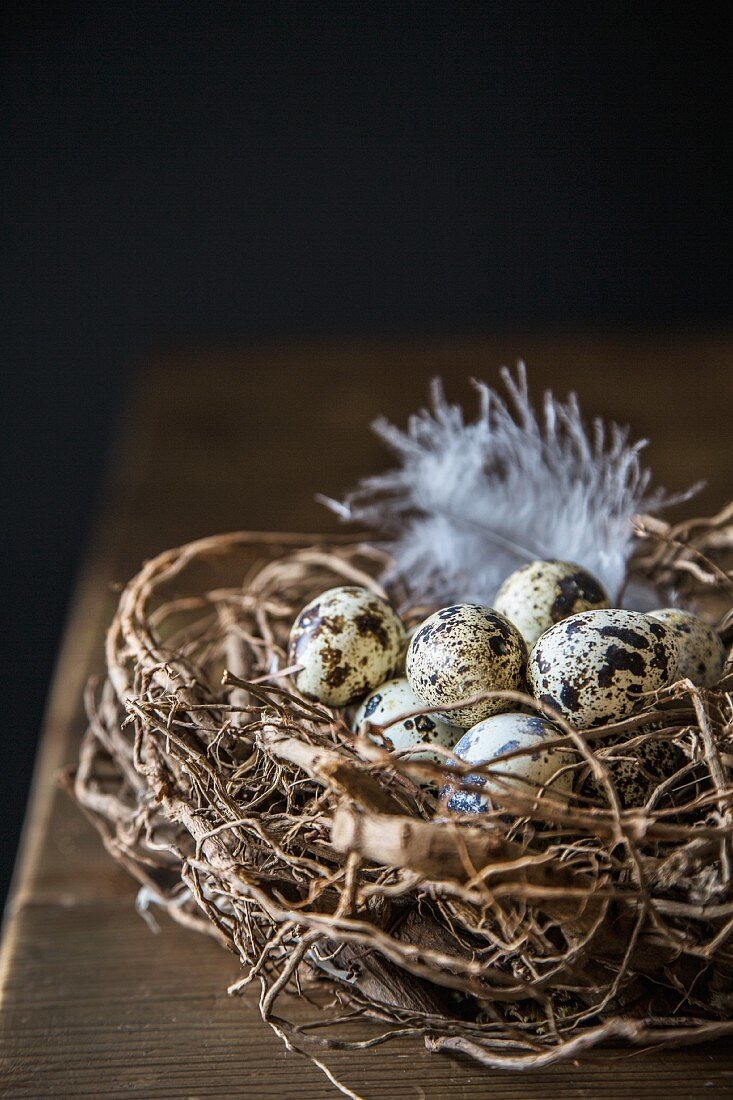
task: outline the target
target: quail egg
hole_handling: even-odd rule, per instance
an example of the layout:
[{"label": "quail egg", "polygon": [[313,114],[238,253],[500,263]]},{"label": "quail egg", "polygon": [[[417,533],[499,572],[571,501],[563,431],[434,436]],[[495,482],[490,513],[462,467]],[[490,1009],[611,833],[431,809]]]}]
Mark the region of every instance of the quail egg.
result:
[{"label": "quail egg", "polygon": [[679,659],[678,677],[688,678],[695,684],[702,687],[711,687],[719,681],[725,661],[725,649],[719,634],[700,618],[690,612],[674,608],[667,608],[649,612],[649,615],[665,624],[672,631],[677,643]]},{"label": "quail egg", "polygon": [[314,599],[300,612],[291,630],[289,649],[289,663],[303,667],[295,676],[296,688],[305,696],[333,706],[342,706],[356,701],[387,678],[396,669],[404,642],[404,628],[399,618],[387,602],[366,588],[350,585],[330,589]]},{"label": "quail egg", "polygon": [[[461,731],[431,714],[423,714],[391,724],[383,733],[396,752],[414,748],[419,751],[405,753],[404,758],[411,760],[429,760],[439,763],[445,759],[438,754],[425,751],[427,746],[436,745],[450,749],[461,735]],[[422,708],[424,704],[413,692],[406,678],[396,678],[383,683],[363,701],[355,715],[353,727],[356,732],[365,720],[381,726],[398,716]]]},{"label": "quail egg", "polygon": [[497,1007],[509,1024],[533,1024],[539,1034],[546,1034],[550,1028],[550,1020],[561,1021],[577,1015],[587,1009],[587,1004],[577,994],[565,989],[548,989],[546,995],[552,1009],[552,1015],[548,1020],[547,1002],[529,999],[492,1004],[492,1015],[486,1014],[486,1022],[495,1022]]},{"label": "quail egg", "polygon": [[[413,691],[425,704],[439,708],[483,691],[521,689],[524,683],[527,655],[526,646],[517,629],[503,616],[490,608],[472,604],[457,604],[439,610],[423,622],[413,637],[408,650],[406,665],[407,676]],[[512,702],[500,699],[488,699],[437,714],[464,730],[487,716],[512,708]]]},{"label": "quail egg", "polygon": [[539,638],[530,655],[528,673],[530,684],[537,699],[555,708],[580,730],[625,718],[640,705],[642,693],[663,689],[675,680],[677,669],[677,647],[672,633],[664,624],[641,613],[618,609],[586,611],[557,623]]},{"label": "quail egg", "polygon": [[540,636],[554,624],[582,611],[609,607],[608,595],[602,586],[592,575],[576,564],[564,561],[538,560],[525,565],[507,577],[496,594],[494,607],[517,627],[530,649]]},{"label": "quail egg", "polygon": [[[560,748],[548,748],[545,743],[562,735],[538,716],[518,713],[503,713],[484,719],[466,732],[453,749],[454,754],[468,763],[485,763],[521,748],[531,748],[532,752],[497,762],[497,778],[492,780],[491,775],[467,775],[462,782],[485,788],[487,794],[499,796],[508,789],[506,781],[511,775],[511,783],[521,794],[531,794],[535,788],[546,788],[556,792],[569,792],[572,786],[572,771],[567,767],[576,760],[571,751]],[[440,792],[448,810],[459,813],[476,813],[485,810],[489,800],[487,796],[474,791],[464,790],[456,783],[446,783]]]},{"label": "quail egg", "polygon": [[[622,808],[643,807],[657,787],[683,767],[686,758],[680,747],[674,741],[649,739],[638,744],[625,747],[620,739],[615,738],[603,741],[603,747],[610,746],[615,750],[609,754],[600,753],[600,758],[607,768],[616,790]],[[586,796],[606,801],[605,787],[590,774],[581,787],[581,793]]]}]

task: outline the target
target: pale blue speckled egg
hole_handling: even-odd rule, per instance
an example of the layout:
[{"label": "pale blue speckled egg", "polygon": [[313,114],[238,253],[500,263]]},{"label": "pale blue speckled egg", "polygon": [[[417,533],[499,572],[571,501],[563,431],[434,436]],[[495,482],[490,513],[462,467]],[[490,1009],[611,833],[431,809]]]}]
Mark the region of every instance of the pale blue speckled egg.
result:
[{"label": "pale blue speckled egg", "polygon": [[460,789],[460,785],[446,783],[441,791],[441,797],[446,799],[447,810],[457,813],[478,813],[486,810],[491,795],[498,796],[507,789],[504,778],[520,793],[541,793],[545,790],[552,791],[554,796],[570,792],[574,776],[570,767],[577,759],[571,750],[551,747],[546,744],[562,735],[550,725],[537,716],[518,713],[506,713],[487,718],[468,730],[453,749],[455,755],[468,763],[484,764],[519,749],[532,749],[524,755],[511,757],[496,764],[497,777],[492,781],[491,775],[468,775],[463,782],[483,786],[486,794]]}]

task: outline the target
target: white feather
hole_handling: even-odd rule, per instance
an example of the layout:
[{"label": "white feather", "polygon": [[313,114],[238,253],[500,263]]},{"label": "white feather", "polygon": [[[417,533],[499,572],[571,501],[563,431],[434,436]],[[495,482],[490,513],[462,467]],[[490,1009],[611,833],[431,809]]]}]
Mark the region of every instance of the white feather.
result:
[{"label": "white feather", "polygon": [[503,579],[525,561],[545,557],[583,564],[615,597],[623,583],[633,541],[630,519],[639,512],[656,512],[693,494],[699,485],[675,498],[650,488],[651,474],[639,461],[646,440],[629,444],[629,429],[597,419],[586,427],[574,393],[563,403],[546,391],[540,416],[530,404],[524,364],[519,362],[515,377],[504,367],[500,373],[509,395],[507,400],[482,382],[473,381],[480,399],[477,419],[467,423],[460,406],[447,403],[440,380],[432,381],[432,408],[411,416],[404,432],[380,417],[372,427],[399,458],[400,465],[386,473],[366,478],[341,502],[319,497],[343,519],[362,523],[386,536],[398,572],[414,597],[439,602],[469,601],[490,604]]}]

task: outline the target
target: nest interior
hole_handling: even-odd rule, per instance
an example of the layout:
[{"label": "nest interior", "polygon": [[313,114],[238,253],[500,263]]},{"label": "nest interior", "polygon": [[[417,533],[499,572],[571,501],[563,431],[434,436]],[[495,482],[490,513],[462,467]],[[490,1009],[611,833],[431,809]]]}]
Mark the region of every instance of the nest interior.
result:
[{"label": "nest interior", "polygon": [[[231,992],[257,984],[262,1015],[290,1047],[311,1056],[328,1047],[365,1047],[402,1035],[419,1037],[431,1051],[453,1050],[499,1068],[537,1066],[586,1052],[611,1039],[646,1045],[693,1042],[733,1031],[733,715],[730,659],[720,684],[705,691],[684,680],[644,700],[644,708],[623,722],[580,734],[526,695],[515,698],[555,721],[577,792],[569,802],[507,786],[487,812],[469,817],[446,816],[439,799],[440,765],[403,760],[350,728],[351,712],[331,710],[296,696],[286,674],[288,633],[296,614],[314,595],[338,583],[360,583],[379,592],[386,555],[364,544],[339,542],[253,554],[251,535],[213,537],[164,553],[146,565],[124,590],[107,641],[107,678],[88,690],[89,725],[76,769],[65,780],[111,853],[139,881],[142,910],[153,899],[176,920],[215,936],[240,957],[245,971]],[[731,642],[733,505],[716,517],[673,526],[641,518],[634,574],[715,622]],[[644,754],[656,741],[675,744],[676,772],[657,776],[636,806],[619,798],[615,763]],[[286,994],[325,989],[335,995],[306,1021],[303,1011],[288,1014]],[[432,609],[406,606],[403,592],[387,593],[409,626]]]}]

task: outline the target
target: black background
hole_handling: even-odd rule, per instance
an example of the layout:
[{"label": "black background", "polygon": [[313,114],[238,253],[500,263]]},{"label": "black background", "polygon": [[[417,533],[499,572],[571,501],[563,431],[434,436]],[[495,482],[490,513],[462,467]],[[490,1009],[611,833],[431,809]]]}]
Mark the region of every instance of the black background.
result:
[{"label": "black background", "polygon": [[3,429],[3,607],[0,880],[9,872],[22,815],[32,756],[68,592],[91,511],[118,402],[130,370],[164,347],[310,335],[463,333],[587,326],[719,325],[729,320],[727,170],[730,162],[725,35],[714,6],[633,3],[135,3],[20,6],[6,14],[3,32]]}]

